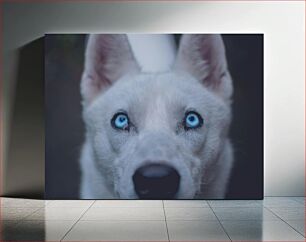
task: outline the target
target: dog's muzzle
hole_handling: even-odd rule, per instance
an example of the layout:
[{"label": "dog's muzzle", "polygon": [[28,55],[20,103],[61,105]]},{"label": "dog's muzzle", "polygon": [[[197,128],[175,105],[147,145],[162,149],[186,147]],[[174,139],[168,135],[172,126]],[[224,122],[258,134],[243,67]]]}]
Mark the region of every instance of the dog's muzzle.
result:
[{"label": "dog's muzzle", "polygon": [[173,199],[177,193],[179,189],[180,181],[180,176],[177,171],[173,168],[167,165],[155,164],[146,165],[141,167],[137,169],[133,176],[133,180],[135,191],[140,199]]}]

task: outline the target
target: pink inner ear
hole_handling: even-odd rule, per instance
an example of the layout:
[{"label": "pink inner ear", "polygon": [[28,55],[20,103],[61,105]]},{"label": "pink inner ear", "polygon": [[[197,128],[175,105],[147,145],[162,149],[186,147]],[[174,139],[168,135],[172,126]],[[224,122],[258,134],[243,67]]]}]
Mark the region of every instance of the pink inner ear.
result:
[{"label": "pink inner ear", "polygon": [[82,83],[81,85],[83,98],[87,104],[92,101],[101,92],[109,87],[122,76],[131,71],[137,69],[126,35],[122,34],[92,34],[89,38],[86,50],[85,59],[85,68],[82,79]]},{"label": "pink inner ear", "polygon": [[199,44],[202,46],[200,46],[201,56],[203,59],[207,64],[208,75],[205,77],[203,81],[213,88],[217,88],[221,84],[222,80],[222,77],[225,76],[226,72],[226,63],[224,51],[224,48],[221,37],[217,38],[220,36],[214,35],[210,35],[205,38],[202,39]]},{"label": "pink inner ear", "polygon": [[182,69],[188,72],[196,78],[201,82],[208,88],[213,91],[217,94],[225,98],[230,98],[232,90],[232,85],[230,75],[228,75],[225,52],[223,41],[221,36],[216,34],[195,34],[188,34],[182,36],[177,61],[177,69]]},{"label": "pink inner ear", "polygon": [[[95,77],[89,74],[88,76],[87,74],[88,81],[89,81],[92,88],[99,92],[100,92],[103,87],[106,87],[111,85],[111,82],[104,76],[97,76]],[[103,80],[100,79],[103,78]]]}]

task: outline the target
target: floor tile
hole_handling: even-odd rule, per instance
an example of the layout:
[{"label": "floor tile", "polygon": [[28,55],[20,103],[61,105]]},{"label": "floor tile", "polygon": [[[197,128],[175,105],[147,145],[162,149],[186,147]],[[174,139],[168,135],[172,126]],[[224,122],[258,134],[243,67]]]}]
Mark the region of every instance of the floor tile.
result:
[{"label": "floor tile", "polygon": [[69,208],[69,209],[59,207],[61,208],[42,208],[26,218],[26,220],[76,220],[80,218],[84,213],[87,209],[88,208],[79,207]]},{"label": "floor tile", "polygon": [[44,200],[28,199],[23,199],[17,198],[19,199],[13,198],[1,198],[1,207],[10,207],[15,208],[17,207],[22,208],[33,207],[35,208],[44,207],[46,203]]},{"label": "floor tile", "polygon": [[287,208],[281,207],[282,208],[271,207],[270,210],[276,214],[276,215],[285,220],[301,220],[305,219],[305,208],[303,207],[285,207]]},{"label": "floor tile", "polygon": [[92,207],[94,208],[99,207],[105,207],[109,208],[114,207],[162,207],[163,205],[161,200],[97,200],[93,205]]},{"label": "floor tile", "polygon": [[269,207],[303,207],[303,204],[297,201],[292,197],[265,197],[263,202],[264,206]]},{"label": "floor tile", "polygon": [[262,207],[263,205],[263,201],[261,200],[209,200],[207,201],[210,206],[214,208],[215,207],[252,207]]},{"label": "floor tile", "polygon": [[167,225],[169,234],[170,241],[230,241],[228,237],[222,228],[218,221],[167,221]]},{"label": "floor tile", "polygon": [[0,222],[0,231],[2,231],[6,229],[7,228],[15,226],[18,222],[19,223],[21,222],[18,220],[3,220],[1,221]]},{"label": "floor tile", "polygon": [[19,220],[23,219],[36,211],[41,208],[35,208],[31,207],[27,208],[23,208],[7,207],[3,207],[5,208],[1,208],[1,220]]},{"label": "floor tile", "polygon": [[213,212],[210,208],[165,208],[166,219],[167,221],[172,220],[212,220],[217,221],[217,219]]},{"label": "floor tile", "polygon": [[118,207],[120,208],[115,208],[111,209],[107,208],[90,208],[84,215],[81,219],[82,220],[108,220],[106,221],[113,220],[165,220],[163,208],[139,208],[141,207],[133,208],[135,207],[126,208]]},{"label": "floor tile", "polygon": [[235,207],[229,208],[217,207],[219,208],[213,208],[214,211],[217,217],[221,220],[231,220],[235,221],[236,220],[277,220],[280,219],[271,212],[264,208],[257,207],[253,208],[244,208],[246,207],[239,208]]},{"label": "floor tile", "polygon": [[46,241],[48,241],[61,240],[67,232],[71,229],[75,222],[76,221],[69,220],[71,221],[54,221],[50,220],[48,221],[44,221],[45,223],[45,235]]},{"label": "floor tile", "polygon": [[195,207],[204,207],[208,208],[209,207],[206,201],[204,200],[164,200],[163,203],[164,203],[164,207],[188,207],[192,208]]},{"label": "floor tile", "polygon": [[54,201],[48,204],[47,205],[48,208],[68,208],[79,207],[88,208],[96,201],[92,200],[54,200]]},{"label": "floor tile", "polygon": [[[3,240],[40,240],[59,241],[76,222],[76,224],[64,239],[81,241],[88,240],[129,241],[168,241],[164,210],[166,214],[170,240],[175,241],[225,241],[229,239],[215,216],[215,213],[233,240],[295,241],[304,240],[301,234],[305,235],[305,216],[305,197],[267,197],[264,201],[254,200],[249,201],[241,200],[236,201],[232,200],[223,201],[219,200],[209,200],[208,202],[200,200],[149,200],[44,200],[1,198],[1,219],[0,228]],[[263,203],[266,208],[262,207]]]},{"label": "floor tile", "polygon": [[286,222],[295,229],[299,232],[305,236],[305,220],[288,220],[284,221]]},{"label": "floor tile", "polygon": [[165,221],[79,221],[68,234],[64,239],[64,241],[117,241],[168,241],[166,226]]},{"label": "floor tile", "polygon": [[49,204],[57,200],[44,200],[45,202],[45,204]]},{"label": "floor tile", "polygon": [[9,235],[14,234],[15,229],[18,223],[20,223],[20,221],[16,220],[2,220],[4,221],[0,221],[0,241],[4,241],[9,239],[8,236],[11,236]]},{"label": "floor tile", "polygon": [[222,224],[232,240],[237,241],[243,240],[250,241],[304,241],[304,238],[298,233],[292,229],[292,228],[282,221],[270,221],[264,220],[266,221],[221,221]]},{"label": "floor tile", "polygon": [[304,206],[305,206],[305,197],[292,197],[293,199],[300,203]]},{"label": "floor tile", "polygon": [[60,241],[62,237],[66,234],[73,225],[74,221],[58,221],[30,220],[25,220],[20,223],[14,228],[13,233],[7,234],[6,237],[7,240],[33,240]]}]

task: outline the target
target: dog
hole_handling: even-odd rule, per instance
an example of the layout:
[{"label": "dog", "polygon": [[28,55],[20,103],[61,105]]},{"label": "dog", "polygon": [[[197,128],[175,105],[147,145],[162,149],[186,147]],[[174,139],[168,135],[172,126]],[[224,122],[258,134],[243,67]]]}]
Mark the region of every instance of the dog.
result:
[{"label": "dog", "polygon": [[[224,44],[220,34],[183,34],[181,38],[171,64],[163,71],[144,71],[137,58],[129,37],[124,34],[92,34],[88,38],[85,54],[85,64],[81,82],[81,89],[83,112],[83,118],[85,125],[85,141],[82,148],[80,160],[81,177],[80,190],[80,198],[85,199],[222,199],[226,197],[227,189],[234,161],[232,144],[228,136],[232,115],[231,108],[233,88],[231,75],[228,70]],[[144,51],[145,58],[150,59],[150,55]]]}]

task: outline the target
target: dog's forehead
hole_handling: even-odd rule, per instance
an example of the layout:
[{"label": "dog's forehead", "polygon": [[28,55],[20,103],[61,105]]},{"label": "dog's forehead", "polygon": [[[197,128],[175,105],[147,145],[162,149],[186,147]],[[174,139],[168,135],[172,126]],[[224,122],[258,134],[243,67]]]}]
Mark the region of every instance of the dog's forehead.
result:
[{"label": "dog's forehead", "polygon": [[137,75],[131,76],[122,80],[122,83],[118,82],[118,88],[120,85],[121,93],[124,89],[124,92],[129,93],[129,96],[135,96],[135,98],[144,98],[156,100],[158,98],[159,101],[163,100],[165,101],[169,101],[179,97],[182,98],[182,97],[191,95],[194,96],[199,95],[203,95],[203,91],[204,87],[196,80],[192,77],[188,75],[184,75],[173,72],[167,72],[163,73],[154,73],[156,74],[148,73],[144,73]]},{"label": "dog's forehead", "polygon": [[107,111],[105,112],[113,113],[119,110],[125,110],[129,112],[137,113],[138,116],[148,112],[156,112],[164,110],[170,110],[174,113],[189,107],[196,107],[205,108],[206,104],[209,104],[212,95],[200,82],[191,76],[183,73],[168,72],[166,73],[143,73],[135,75],[128,75],[119,80],[108,90],[100,96],[95,105],[97,109]]}]

